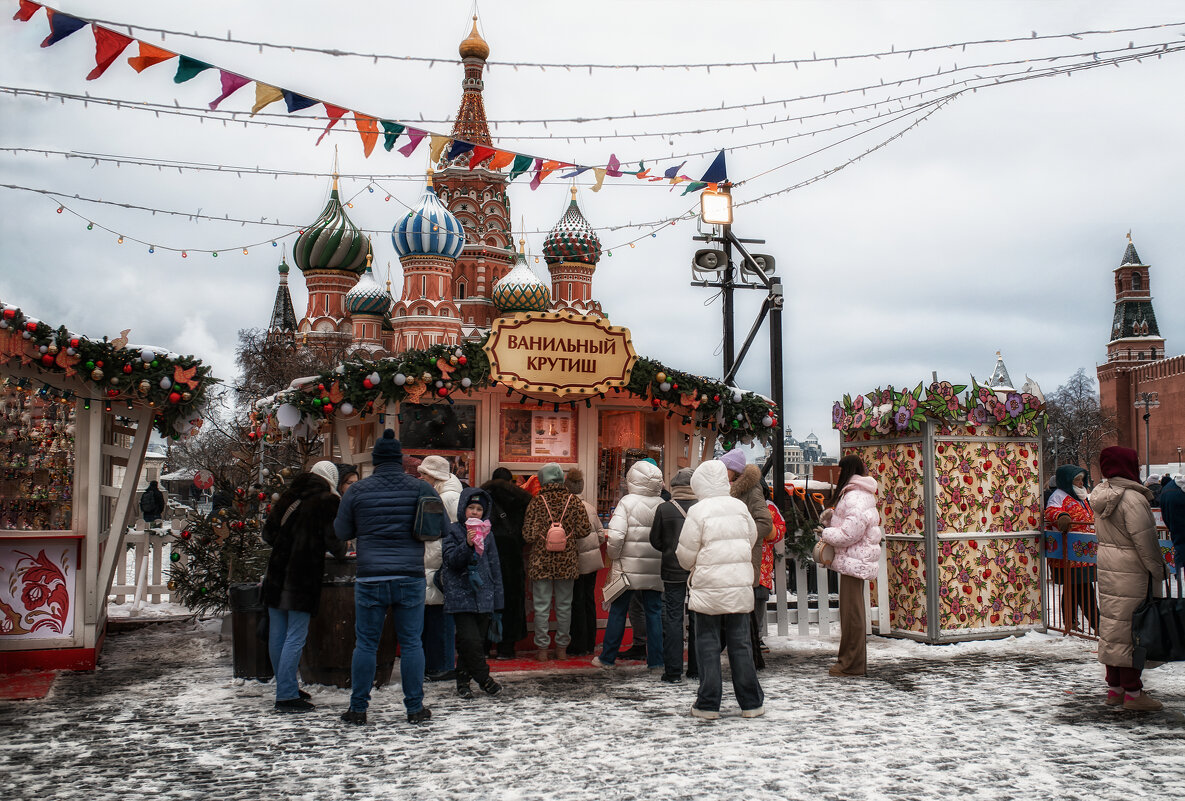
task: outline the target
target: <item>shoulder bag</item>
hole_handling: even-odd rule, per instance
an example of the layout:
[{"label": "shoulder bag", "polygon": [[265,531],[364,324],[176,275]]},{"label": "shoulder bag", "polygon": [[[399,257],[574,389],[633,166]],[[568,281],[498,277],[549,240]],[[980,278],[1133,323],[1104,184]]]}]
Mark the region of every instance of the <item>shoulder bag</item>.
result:
[{"label": "shoulder bag", "polygon": [[444,532],[446,517],[443,502],[438,496],[422,496],[418,499],[413,530],[414,537],[421,542],[426,542],[440,539]]},{"label": "shoulder bag", "polygon": [[1132,640],[1133,646],[1132,667],[1138,670],[1143,669],[1147,663],[1178,661],[1185,661],[1185,598],[1154,598],[1152,590],[1152,578],[1149,577],[1146,599],[1133,611],[1132,626]]}]

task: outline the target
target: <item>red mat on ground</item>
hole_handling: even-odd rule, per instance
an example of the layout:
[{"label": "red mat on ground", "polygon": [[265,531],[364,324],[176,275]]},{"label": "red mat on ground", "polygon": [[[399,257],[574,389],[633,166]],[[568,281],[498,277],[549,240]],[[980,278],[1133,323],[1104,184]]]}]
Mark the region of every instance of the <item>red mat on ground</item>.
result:
[{"label": "red mat on ground", "polygon": [[44,698],[48,693],[57,674],[56,671],[33,672],[31,671],[12,674],[0,674],[0,700],[24,700]]},{"label": "red mat on ground", "polygon": [[[573,656],[563,660],[550,659],[544,662],[537,661],[532,653],[507,660],[497,659],[487,659],[491,673],[522,671],[557,670],[567,670],[595,668],[591,663],[592,655]],[[619,657],[616,664],[623,666],[637,666],[646,664],[641,661],[623,659]]]}]

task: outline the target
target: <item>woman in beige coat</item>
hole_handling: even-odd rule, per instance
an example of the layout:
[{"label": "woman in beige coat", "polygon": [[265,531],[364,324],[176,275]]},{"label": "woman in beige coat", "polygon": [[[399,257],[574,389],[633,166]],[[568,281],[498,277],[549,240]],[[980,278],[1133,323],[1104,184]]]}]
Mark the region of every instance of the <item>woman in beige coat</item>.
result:
[{"label": "woman in beige coat", "polygon": [[1104,478],[1091,493],[1089,499],[1095,515],[1098,541],[1097,571],[1099,595],[1099,661],[1105,665],[1108,688],[1107,705],[1138,711],[1157,711],[1163,705],[1143,691],[1140,669],[1133,667],[1132,616],[1134,611],[1145,598],[1150,584],[1155,595],[1162,595],[1166,570],[1157,539],[1155,523],[1150,508],[1152,493],[1139,482],[1139,462],[1137,453],[1132,449],[1115,446],[1104,449],[1100,455],[1100,464]]}]

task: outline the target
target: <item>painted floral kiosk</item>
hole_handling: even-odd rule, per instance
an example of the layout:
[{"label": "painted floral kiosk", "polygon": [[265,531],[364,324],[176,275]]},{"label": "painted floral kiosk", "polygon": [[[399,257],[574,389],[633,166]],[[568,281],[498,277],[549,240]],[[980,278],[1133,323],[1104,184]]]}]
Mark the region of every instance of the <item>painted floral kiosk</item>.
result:
[{"label": "painted floral kiosk", "polygon": [[121,547],[150,435],[183,436],[201,425],[194,411],[209,384],[208,369],[191,356],[179,356],[158,348],[128,345],[126,330],[116,339],[92,339],[30,317],[17,307],[0,304],[0,517],[0,672],[47,668],[94,669],[105,631],[107,597]]},{"label": "painted floral kiosk", "polygon": [[860,455],[881,486],[881,523],[886,533],[882,572],[872,596],[888,606],[888,634],[935,643],[1004,636],[1043,626],[1040,428],[1044,426],[1044,404],[1038,388],[1033,393],[979,385],[973,380],[970,387],[939,381],[910,390],[881,389],[835,402],[832,425],[842,433],[842,453]]}]

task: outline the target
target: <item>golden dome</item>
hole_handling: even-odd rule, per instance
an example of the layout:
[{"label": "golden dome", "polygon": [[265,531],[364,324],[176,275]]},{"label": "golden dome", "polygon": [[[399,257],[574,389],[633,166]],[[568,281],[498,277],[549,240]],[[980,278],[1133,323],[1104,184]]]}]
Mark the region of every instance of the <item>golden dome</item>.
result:
[{"label": "golden dome", "polygon": [[471,32],[468,37],[461,42],[459,46],[459,53],[462,58],[476,57],[484,60],[488,58],[490,50],[488,45],[478,32],[477,27],[477,16],[473,16],[473,26]]}]

